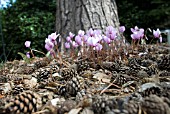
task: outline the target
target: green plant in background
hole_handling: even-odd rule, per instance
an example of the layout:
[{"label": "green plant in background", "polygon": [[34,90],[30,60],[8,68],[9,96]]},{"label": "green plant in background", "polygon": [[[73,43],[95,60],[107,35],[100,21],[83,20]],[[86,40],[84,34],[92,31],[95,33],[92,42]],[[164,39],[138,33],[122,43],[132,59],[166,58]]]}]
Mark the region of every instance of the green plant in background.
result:
[{"label": "green plant in background", "polygon": [[[16,2],[4,9],[0,10],[2,21],[1,21],[3,36],[4,41],[0,40],[0,61],[5,60],[7,56],[8,61],[9,60],[18,59],[22,58],[16,53],[21,52],[26,53],[24,44],[22,43],[28,40],[32,42],[32,49],[34,49],[38,50],[42,52],[46,51],[44,47],[45,42],[44,41],[44,37],[45,39],[46,35],[55,31],[55,23],[56,5],[55,0],[20,0],[16,0]],[[131,39],[130,36],[131,33],[130,28],[137,25],[141,28],[148,29],[149,26],[151,29],[156,28],[164,29],[169,27],[170,25],[170,4],[169,0],[118,0],[116,1],[118,8],[119,18],[121,25],[122,25],[126,26],[127,30],[126,32],[125,30],[125,35],[126,39],[130,42]],[[148,32],[149,33],[145,33],[148,37],[152,37],[152,33]],[[36,56],[42,56],[42,54],[37,53]],[[5,54],[4,53],[3,47],[5,47]],[[6,55],[6,57],[4,56],[3,55]]]},{"label": "green plant in background", "polygon": [[[117,5],[118,9],[119,19],[121,24],[125,26],[126,26],[127,29],[129,29],[129,31],[126,31],[127,36],[126,37],[130,42],[130,37],[129,37],[131,32],[130,29],[130,27],[138,25],[138,26],[143,28],[146,29],[149,27],[152,29],[155,28],[165,29],[169,27],[170,27],[170,4],[169,0],[116,0]],[[152,35],[148,35],[149,38]],[[152,33],[147,33],[150,34]],[[150,42],[149,40],[148,42]]]},{"label": "green plant in background", "polygon": [[[37,1],[32,0],[26,1],[28,0],[16,0],[16,2],[11,5],[12,6],[6,8],[3,10],[1,10],[2,16],[2,30],[5,44],[5,51],[8,60],[18,59],[22,58],[16,53],[21,52],[26,53],[25,48],[26,47],[22,44],[27,40],[32,41],[32,49],[35,49],[43,52],[45,50],[44,45],[44,36],[45,38],[47,33],[48,34],[54,31],[55,31],[55,13],[56,11],[55,0],[35,0]],[[3,44],[1,40],[0,43],[0,48],[2,49]],[[37,53],[36,56],[42,56],[42,54]],[[0,53],[3,53],[3,50],[0,50]],[[2,61],[5,58],[1,58]]]}]

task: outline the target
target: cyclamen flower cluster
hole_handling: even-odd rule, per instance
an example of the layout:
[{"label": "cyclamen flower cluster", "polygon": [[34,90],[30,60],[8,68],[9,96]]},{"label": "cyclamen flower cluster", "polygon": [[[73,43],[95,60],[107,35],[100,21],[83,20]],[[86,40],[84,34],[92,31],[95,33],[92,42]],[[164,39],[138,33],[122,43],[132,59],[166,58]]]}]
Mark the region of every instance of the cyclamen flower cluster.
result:
[{"label": "cyclamen flower cluster", "polygon": [[46,51],[51,51],[56,44],[57,46],[57,41],[56,40],[59,35],[60,34],[56,34],[56,33],[57,32],[53,33],[49,35],[48,34],[48,38],[46,38],[45,43],[45,48],[48,50]]},{"label": "cyclamen flower cluster", "polygon": [[[142,28],[138,28],[136,25],[135,28],[131,28],[131,30],[133,34],[131,34],[131,38],[134,40],[139,40],[144,37],[144,29]],[[153,35],[155,38],[159,38],[160,42],[162,42],[162,38],[161,33],[159,29],[155,30],[153,30]]]},{"label": "cyclamen flower cluster", "polygon": [[136,25],[135,28],[131,28],[131,30],[133,34],[131,34],[131,38],[134,40],[139,40],[144,37],[144,29],[142,28],[139,29]]},{"label": "cyclamen flower cluster", "polygon": [[[93,30],[91,27],[85,34],[85,31],[81,30],[79,30],[77,35],[76,36],[74,34],[70,32],[68,37],[66,38],[65,47],[65,48],[69,49],[71,46],[69,45],[71,45],[75,48],[79,46],[87,45],[88,46],[93,47],[93,49],[98,51],[102,49],[103,47],[101,43],[104,41],[105,42],[108,44],[109,44],[114,40],[117,38],[117,33],[116,29],[111,26],[108,26],[106,29],[105,35],[104,33],[103,35],[101,30]],[[125,31],[125,27],[124,26],[120,29],[122,33]],[[74,35],[75,37],[74,39]]]},{"label": "cyclamen flower cluster", "polygon": [[[118,36],[117,32],[118,32],[114,27],[110,26],[109,26],[105,28],[107,29],[106,30],[103,34],[101,30],[94,30],[91,28],[87,31],[79,30],[77,35],[74,34],[70,32],[69,34],[70,35],[66,37],[65,48],[69,49],[72,45],[73,48],[77,48],[79,46],[87,46],[91,47],[95,50],[99,51],[102,50],[103,46],[102,44],[105,43],[109,44],[108,45],[115,40]],[[48,36],[45,41],[45,47],[49,53],[50,52],[51,54],[55,54],[53,48],[57,45],[57,41],[56,41],[59,35],[60,34],[56,34],[56,32],[49,35]],[[144,29],[142,28],[138,28],[136,25],[133,29],[132,27],[131,30],[133,34],[131,34],[131,38],[134,40],[139,40],[144,37]],[[155,38],[159,38],[160,42],[162,42],[162,38],[161,33],[159,29],[155,30],[153,30],[153,35]],[[31,41],[26,41],[25,43],[25,47],[30,48],[30,49],[31,51],[26,53],[26,55],[29,59],[30,57],[30,52],[34,58],[33,52],[32,54],[32,50],[30,47],[31,43]],[[119,33],[120,31],[121,35],[124,33],[125,29],[124,25],[119,27]],[[60,39],[57,40],[60,42]],[[115,49],[116,51],[116,46]]]}]

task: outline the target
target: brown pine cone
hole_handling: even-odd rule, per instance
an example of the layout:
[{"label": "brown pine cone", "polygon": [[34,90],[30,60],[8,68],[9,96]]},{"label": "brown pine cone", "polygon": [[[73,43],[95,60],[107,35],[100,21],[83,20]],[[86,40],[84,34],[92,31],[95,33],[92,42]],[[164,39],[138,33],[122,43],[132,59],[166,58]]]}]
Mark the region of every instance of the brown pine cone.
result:
[{"label": "brown pine cone", "polygon": [[127,72],[128,75],[133,75],[134,76],[135,74],[135,77],[140,69],[141,71],[141,64],[140,66],[141,60],[137,58],[131,58],[131,60],[130,58],[128,62],[129,70]]},{"label": "brown pine cone", "polygon": [[139,114],[139,110],[141,106],[140,107],[140,103],[136,101],[131,100],[129,101],[125,104],[124,105],[125,110],[129,111],[128,112],[128,114]]},{"label": "brown pine cone", "polygon": [[75,101],[71,100],[66,100],[66,102],[65,100],[59,109],[58,108],[58,113],[56,114],[65,114],[65,113],[70,111],[71,109],[75,108],[77,103]]},{"label": "brown pine cone", "polygon": [[162,99],[159,97],[155,95],[151,95],[148,97],[144,98],[144,101],[142,101],[141,106],[142,106],[142,110],[148,114],[170,114],[170,108],[167,103],[164,102],[163,99]]},{"label": "brown pine cone", "polygon": [[96,97],[93,102],[92,104],[92,108],[95,114],[103,114],[107,112],[112,111],[114,109],[118,109],[119,106],[118,105],[117,101],[114,99],[109,99],[102,97],[96,96]]},{"label": "brown pine cone", "polygon": [[114,83],[121,86],[129,81],[134,81],[135,79],[131,76],[129,76],[125,74],[121,74],[117,73],[119,74],[113,74],[113,76],[111,78],[111,82],[115,80],[115,82]]},{"label": "brown pine cone", "polygon": [[153,61],[148,59],[145,59],[141,61],[141,66],[146,67],[148,67],[153,64]]},{"label": "brown pine cone", "polygon": [[146,83],[142,85],[141,86],[139,90],[138,90],[140,94],[144,97],[154,94],[159,95],[160,96],[163,90],[162,89],[160,86],[154,83]]},{"label": "brown pine cone", "polygon": [[91,97],[91,94],[87,94],[86,90],[84,89],[80,90],[82,91],[77,92],[76,99],[78,101],[80,101],[84,99],[84,98],[88,99],[86,98]]},{"label": "brown pine cone", "polygon": [[22,93],[24,90],[23,86],[21,85],[16,85],[12,90],[12,94],[15,95]]},{"label": "brown pine cone", "polygon": [[142,92],[142,96],[144,97],[155,94],[156,95],[160,96],[160,95],[162,91],[160,88],[156,87],[150,87],[152,88],[147,88],[146,90]]},{"label": "brown pine cone", "polygon": [[128,65],[130,67],[136,69],[140,68],[141,60],[137,58],[131,58],[130,60],[129,58]]},{"label": "brown pine cone", "polygon": [[77,94],[77,92],[79,92],[81,88],[81,86],[78,78],[77,77],[73,77],[70,81],[67,82],[66,87],[66,91],[69,96],[74,96],[74,98]]},{"label": "brown pine cone", "polygon": [[63,80],[67,81],[72,79],[73,77],[77,77],[78,74],[77,71],[71,68],[63,68],[59,71],[61,72],[61,77],[62,75]]},{"label": "brown pine cone", "polygon": [[37,75],[37,81],[39,82],[44,81],[48,79],[50,77],[51,73],[50,71],[46,69],[43,69],[39,71],[39,75]]},{"label": "brown pine cone", "polygon": [[88,69],[90,66],[88,62],[89,61],[84,60],[86,61],[81,61],[77,62],[77,72],[79,73],[83,71]]},{"label": "brown pine cone", "polygon": [[34,64],[35,69],[40,69],[38,68],[44,67],[48,65],[48,61],[46,60],[38,60],[40,61],[36,61]]},{"label": "brown pine cone", "polygon": [[157,61],[158,67],[160,70],[170,70],[170,54],[166,55],[164,55]]},{"label": "brown pine cone", "polygon": [[158,70],[157,65],[153,64],[151,65],[149,67],[148,66],[146,70],[145,68],[145,70],[149,76],[155,75],[158,74]]},{"label": "brown pine cone", "polygon": [[126,66],[122,67],[121,66],[118,70],[118,73],[125,74],[127,74],[130,69],[130,67]]},{"label": "brown pine cone", "polygon": [[7,113],[30,113],[35,112],[41,107],[42,103],[41,97],[38,94],[31,91],[26,91],[28,92],[24,92],[16,96],[10,103],[5,106],[6,112]]},{"label": "brown pine cone", "polygon": [[166,76],[170,76],[170,71],[164,70],[163,72],[162,70],[159,76],[162,77]]},{"label": "brown pine cone", "polygon": [[104,68],[112,72],[115,71],[117,71],[120,67],[119,63],[117,62],[103,62],[101,66],[103,67],[101,68]]}]

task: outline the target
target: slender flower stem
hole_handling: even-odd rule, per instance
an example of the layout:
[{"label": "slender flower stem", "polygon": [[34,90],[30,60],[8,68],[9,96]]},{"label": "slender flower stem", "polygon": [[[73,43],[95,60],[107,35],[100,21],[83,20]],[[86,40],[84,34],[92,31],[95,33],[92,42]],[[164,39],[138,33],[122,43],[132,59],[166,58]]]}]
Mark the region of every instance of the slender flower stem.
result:
[{"label": "slender flower stem", "polygon": [[44,55],[46,55],[46,54],[40,51],[33,49],[31,50],[39,53],[40,53]]},{"label": "slender flower stem", "polygon": [[33,53],[33,51],[30,47],[31,56],[32,54],[33,58],[35,57]]}]

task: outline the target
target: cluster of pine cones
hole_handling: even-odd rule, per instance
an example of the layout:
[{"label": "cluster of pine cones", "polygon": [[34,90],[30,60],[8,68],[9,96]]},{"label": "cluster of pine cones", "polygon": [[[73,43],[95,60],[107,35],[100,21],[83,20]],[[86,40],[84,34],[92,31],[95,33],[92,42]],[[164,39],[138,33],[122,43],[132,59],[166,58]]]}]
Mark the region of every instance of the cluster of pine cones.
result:
[{"label": "cluster of pine cones", "polygon": [[27,113],[54,114],[74,113],[81,114],[152,114],[170,114],[170,50],[150,45],[150,46],[144,48],[147,53],[140,55],[128,55],[126,60],[104,61],[97,65],[88,59],[78,59],[69,63],[65,57],[62,62],[56,59],[50,60],[47,58],[38,58],[30,64],[20,61],[7,62],[4,66],[4,68],[0,70],[0,113],[4,114]]}]

